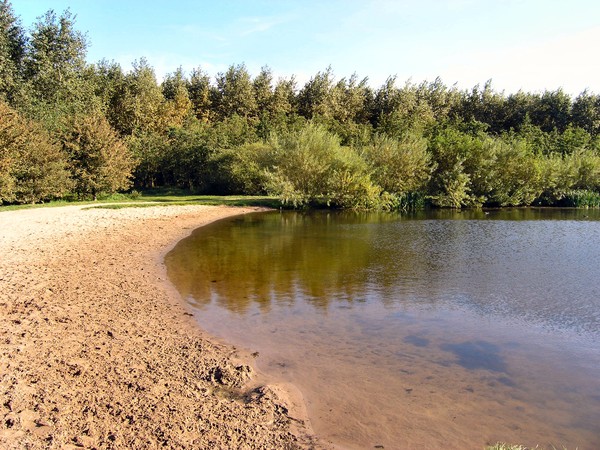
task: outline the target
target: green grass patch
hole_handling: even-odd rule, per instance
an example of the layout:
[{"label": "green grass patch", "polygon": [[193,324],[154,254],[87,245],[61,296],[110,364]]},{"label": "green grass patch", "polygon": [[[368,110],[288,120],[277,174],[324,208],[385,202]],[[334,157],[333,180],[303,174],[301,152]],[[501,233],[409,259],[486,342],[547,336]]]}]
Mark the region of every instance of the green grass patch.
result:
[{"label": "green grass patch", "polygon": [[105,208],[118,209],[130,207],[145,207],[161,205],[207,205],[216,206],[220,205],[237,206],[258,206],[274,208],[281,208],[281,203],[278,198],[269,196],[231,196],[209,195],[201,195],[177,188],[161,188],[157,189],[146,190],[139,193],[135,191],[126,198],[118,197],[123,194],[117,194],[105,199],[99,198],[100,201],[116,204],[98,206],[98,208]]},{"label": "green grass patch", "polygon": [[163,198],[154,198],[150,199],[146,198],[139,199],[134,202],[119,202],[112,204],[95,205],[91,204],[89,209],[112,209],[135,208],[153,207],[162,206],[177,206],[196,205],[219,206],[223,205],[230,206],[238,206],[242,207],[255,206],[273,208],[277,209],[281,207],[281,203],[278,198],[270,197],[254,197],[232,196],[205,196],[193,195],[195,196],[173,198],[169,199]]},{"label": "green grass patch", "polygon": [[134,191],[130,193],[119,193],[107,195],[99,195],[97,201],[81,201],[74,199],[65,199],[36,204],[24,204],[0,206],[0,212],[13,210],[74,205],[81,205],[93,208],[120,209],[134,207],[150,207],[164,205],[211,205],[216,206],[220,205],[237,206],[259,206],[279,209],[282,205],[278,198],[267,196],[233,196],[199,195],[184,190],[173,188],[166,189],[156,189],[140,192]]},{"label": "green grass patch", "polygon": [[31,204],[20,204],[6,205],[0,206],[0,212],[16,210],[46,208],[67,206],[74,205],[85,205],[87,204],[92,205],[95,203],[92,201],[79,201],[59,200],[49,201],[50,202]]}]

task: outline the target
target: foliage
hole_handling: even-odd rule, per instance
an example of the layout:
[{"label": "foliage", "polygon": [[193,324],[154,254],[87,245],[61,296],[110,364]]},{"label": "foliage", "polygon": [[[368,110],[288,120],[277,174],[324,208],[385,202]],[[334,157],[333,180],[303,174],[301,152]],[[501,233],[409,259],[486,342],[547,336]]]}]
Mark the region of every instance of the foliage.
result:
[{"label": "foliage", "polygon": [[127,147],[103,116],[95,115],[87,115],[74,117],[67,125],[61,140],[64,149],[69,157],[72,175],[75,183],[74,191],[81,197],[91,195],[95,200],[100,192],[110,193],[129,188],[134,165],[134,161]]},{"label": "foliage", "polygon": [[24,75],[27,90],[31,98],[25,109],[50,129],[61,122],[62,118],[91,111],[97,107],[93,93],[93,87],[88,78],[87,67],[85,59],[88,43],[85,35],[75,29],[75,16],[67,10],[58,16],[52,9],[39,18],[33,28],[24,60]]},{"label": "foliage", "polygon": [[362,151],[372,170],[372,180],[388,193],[403,196],[407,194],[423,191],[430,178],[433,167],[430,155],[427,150],[427,142],[421,135],[413,134],[400,139],[396,139],[383,135],[376,135],[373,139]]},{"label": "foliage", "polygon": [[0,102],[0,203],[34,203],[63,196],[71,186],[66,157],[61,148],[52,141],[49,135],[39,124],[26,120],[4,102]]},{"label": "foliage", "polygon": [[380,188],[371,182],[365,161],[351,148],[341,146],[337,137],[318,125],[310,124],[299,131],[273,137],[271,144],[273,148],[273,165],[268,171],[267,191],[280,196],[283,203],[301,207],[311,204],[325,204],[336,207],[349,208],[368,208],[378,206],[379,200]]},{"label": "foliage", "polygon": [[126,141],[128,147],[137,163],[133,173],[136,185],[145,188],[153,188],[160,185],[171,184],[172,182],[170,176],[167,172],[169,165],[168,158],[169,140],[167,135],[156,133],[148,132],[129,136]]},{"label": "foliage", "polygon": [[15,16],[11,3],[6,0],[0,1],[0,98],[13,102],[19,101],[18,97],[22,88],[22,79],[23,65],[26,52],[27,40],[19,19]]},{"label": "foliage", "polygon": [[255,92],[250,76],[244,64],[236,66],[231,65],[225,73],[219,73],[216,78],[216,88],[214,91],[214,103],[221,118],[237,115],[246,118],[256,116],[257,104],[255,96]]},{"label": "foliage", "polygon": [[267,143],[259,142],[254,143],[244,144],[234,148],[224,150],[217,155],[215,159],[221,171],[223,179],[223,183],[229,187],[230,193],[237,194],[243,193],[249,195],[262,195],[266,194],[266,186],[268,179],[266,168],[273,166],[272,160],[274,148]]},{"label": "foliage", "polygon": [[473,167],[473,159],[478,159],[482,152],[482,140],[478,137],[462,132],[455,128],[446,127],[436,131],[430,138],[429,147],[436,165],[432,175],[428,190],[433,204],[442,207],[459,208],[463,207],[478,206],[483,203],[484,198],[478,196],[473,190],[472,174],[467,167]]},{"label": "foliage", "polygon": [[[290,205],[305,206],[315,203],[346,208],[414,208],[426,203],[451,208],[540,204],[594,206],[600,189],[600,95],[585,91],[573,98],[560,89],[534,93],[518,91],[507,95],[494,89],[491,82],[462,91],[441,81],[397,84],[396,77],[390,77],[376,90],[355,74],[337,79],[331,66],[313,76],[302,86],[297,86],[295,77],[274,79],[273,71],[265,65],[254,77],[243,64],[234,65],[212,78],[199,66],[188,75],[180,68],[159,81],[150,62],[140,57],[127,73],[116,63],[103,60],[93,65],[86,63],[88,40],[85,34],[77,30],[74,13],[47,11],[26,32],[8,0],[0,0],[0,98],[3,116],[0,167],[0,195],[3,202],[39,201],[67,193],[92,196],[125,188],[132,182],[138,187],[180,187],[202,193],[276,193]],[[65,177],[65,150],[69,154],[73,183]]]},{"label": "foliage", "polygon": [[563,198],[556,203],[560,206],[583,208],[600,208],[600,195],[597,191],[583,190],[571,190],[564,193]]},{"label": "foliage", "polygon": [[534,155],[526,143],[518,140],[510,142],[494,139],[490,144],[493,148],[491,157],[492,163],[490,168],[488,181],[489,186],[486,203],[502,206],[530,205],[541,194],[542,188],[539,158]]}]

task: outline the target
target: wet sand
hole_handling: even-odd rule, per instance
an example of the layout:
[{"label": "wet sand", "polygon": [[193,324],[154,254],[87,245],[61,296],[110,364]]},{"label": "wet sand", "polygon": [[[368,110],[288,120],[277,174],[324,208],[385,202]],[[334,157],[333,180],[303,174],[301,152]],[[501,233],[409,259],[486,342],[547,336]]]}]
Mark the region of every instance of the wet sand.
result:
[{"label": "wet sand", "polygon": [[190,311],[167,280],[161,258],[176,242],[198,227],[224,217],[257,209],[202,206],[168,206],[114,210],[65,207],[0,212],[0,448],[129,448],[235,448],[246,449],[325,448],[314,437],[299,394],[290,386],[265,384],[265,378],[252,367],[252,357],[203,333],[198,327]]}]

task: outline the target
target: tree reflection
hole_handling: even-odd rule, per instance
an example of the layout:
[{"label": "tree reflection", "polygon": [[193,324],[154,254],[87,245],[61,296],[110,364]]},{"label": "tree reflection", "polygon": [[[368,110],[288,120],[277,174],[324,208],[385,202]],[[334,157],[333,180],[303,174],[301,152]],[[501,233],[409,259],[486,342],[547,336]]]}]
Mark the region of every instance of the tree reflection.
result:
[{"label": "tree reflection", "polygon": [[379,213],[319,212],[285,212],[243,216],[204,227],[180,243],[166,258],[169,276],[185,299],[193,298],[198,304],[214,301],[233,311],[245,312],[252,302],[265,309],[273,302],[294,302],[299,295],[318,308],[327,308],[333,299],[351,302],[365,298],[372,273],[368,268],[377,261],[370,236],[374,229],[368,225],[398,220],[396,215]]},{"label": "tree reflection", "polygon": [[403,216],[397,214],[337,212],[276,212],[247,215],[225,220],[199,229],[190,237],[180,242],[165,260],[170,278],[185,299],[197,306],[215,304],[242,315],[255,308],[268,313],[274,305],[295,305],[299,299],[326,314],[332,304],[344,307],[360,302],[379,302],[394,312],[417,308],[421,311],[441,308],[468,309],[484,316],[501,315],[554,327],[597,329],[598,318],[597,298],[587,280],[597,279],[600,254],[589,242],[595,242],[600,231],[591,220],[598,220],[599,212],[591,210],[525,209],[456,212],[439,211]]}]

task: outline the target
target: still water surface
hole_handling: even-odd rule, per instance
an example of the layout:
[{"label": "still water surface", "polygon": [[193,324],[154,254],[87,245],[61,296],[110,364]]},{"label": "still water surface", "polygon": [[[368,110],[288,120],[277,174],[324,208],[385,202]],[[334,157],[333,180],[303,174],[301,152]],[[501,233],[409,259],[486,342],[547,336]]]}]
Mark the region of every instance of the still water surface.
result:
[{"label": "still water surface", "polygon": [[303,392],[316,433],[345,448],[478,448],[500,441],[543,447],[600,449],[600,215],[599,211],[517,209],[500,211],[433,212],[410,215],[315,212],[278,212],[254,214],[226,219],[195,231],[190,237],[180,242],[165,259],[170,279],[189,303],[198,309],[197,320],[208,332],[258,353],[257,367],[276,379],[294,382]]}]

